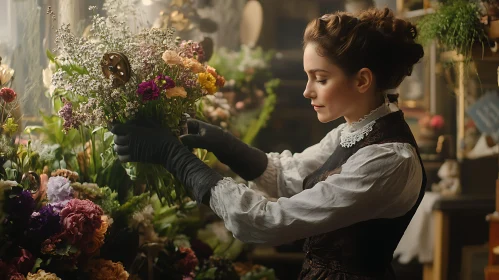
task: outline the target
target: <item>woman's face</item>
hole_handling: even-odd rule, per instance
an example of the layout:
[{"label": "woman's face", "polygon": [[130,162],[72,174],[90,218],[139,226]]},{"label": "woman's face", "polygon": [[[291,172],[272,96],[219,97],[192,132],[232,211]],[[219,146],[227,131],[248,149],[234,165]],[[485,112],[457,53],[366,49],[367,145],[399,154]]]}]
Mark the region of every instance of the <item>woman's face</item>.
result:
[{"label": "woman's face", "polygon": [[317,52],[317,43],[310,43],[305,46],[303,61],[304,69],[308,77],[308,81],[304,93],[304,97],[311,100],[311,104],[316,112],[320,122],[324,123],[329,122],[351,113],[355,106],[355,100],[360,97],[355,84],[355,80],[349,77],[336,65],[332,63],[325,56],[320,56]]}]

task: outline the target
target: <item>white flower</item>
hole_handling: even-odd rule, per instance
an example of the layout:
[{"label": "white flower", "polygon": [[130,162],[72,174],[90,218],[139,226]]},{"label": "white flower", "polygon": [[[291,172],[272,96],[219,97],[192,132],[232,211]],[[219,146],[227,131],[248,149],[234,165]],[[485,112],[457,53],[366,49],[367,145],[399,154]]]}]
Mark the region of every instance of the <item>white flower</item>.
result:
[{"label": "white flower", "polygon": [[55,64],[51,62],[50,62],[47,68],[43,69],[42,71],[43,83],[46,89],[47,88],[48,90],[51,97],[56,87],[52,83],[52,76],[56,69],[55,68]]},{"label": "white flower", "polygon": [[9,67],[9,66],[5,64],[1,64],[3,65],[0,65],[0,86],[7,84],[7,82],[9,82],[10,81],[14,74],[14,70],[10,68]]}]

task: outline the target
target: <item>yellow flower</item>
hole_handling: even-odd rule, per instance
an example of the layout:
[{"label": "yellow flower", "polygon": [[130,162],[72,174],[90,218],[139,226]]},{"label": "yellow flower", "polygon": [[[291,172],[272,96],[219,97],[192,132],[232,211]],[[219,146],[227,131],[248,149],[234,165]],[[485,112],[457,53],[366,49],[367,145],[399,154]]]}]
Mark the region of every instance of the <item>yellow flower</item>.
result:
[{"label": "yellow flower", "polygon": [[209,94],[213,94],[216,93],[217,89],[216,84],[216,78],[211,74],[207,72],[203,72],[205,73],[199,73],[198,76],[198,83],[205,89],[206,89]]},{"label": "yellow flower", "polygon": [[61,278],[57,277],[57,275],[52,273],[48,273],[41,269],[39,269],[36,274],[28,273],[27,280],[61,280]]},{"label": "yellow flower", "polygon": [[175,97],[179,96],[177,97],[185,98],[187,97],[187,93],[183,87],[173,87],[175,88],[168,89],[165,91],[168,98]]},{"label": "yellow flower", "polygon": [[4,125],[2,126],[4,130],[5,133],[9,135],[14,133],[16,132],[18,128],[18,124],[14,122],[14,119],[12,118],[8,118]]}]

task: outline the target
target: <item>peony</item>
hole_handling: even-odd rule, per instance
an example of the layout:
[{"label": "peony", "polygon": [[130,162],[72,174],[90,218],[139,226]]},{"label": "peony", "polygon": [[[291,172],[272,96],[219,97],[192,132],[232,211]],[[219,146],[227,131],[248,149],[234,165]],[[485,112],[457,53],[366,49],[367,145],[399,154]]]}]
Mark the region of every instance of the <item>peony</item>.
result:
[{"label": "peony", "polygon": [[57,277],[57,275],[53,273],[48,273],[43,270],[44,269],[39,269],[36,274],[28,273],[27,280],[61,280],[61,278]]},{"label": "peony", "polygon": [[166,63],[170,65],[178,65],[182,64],[182,60],[180,56],[175,52],[170,50],[168,50],[163,53],[162,58],[165,62]]},{"label": "peony", "polygon": [[154,80],[150,80],[150,81],[143,82],[139,85],[137,90],[137,94],[142,97],[142,101],[144,101],[155,100],[159,98],[160,91]]},{"label": "peony", "polygon": [[91,243],[93,239],[96,230],[100,228],[102,224],[101,216],[103,215],[103,211],[100,207],[89,200],[71,199],[61,211],[60,213],[62,229],[65,237],[67,237],[71,244],[79,244],[81,249]]},{"label": "peony", "polygon": [[128,272],[124,269],[123,265],[119,262],[115,263],[109,260],[99,259],[90,260],[88,264],[88,271],[91,279],[98,280],[106,280],[110,279],[121,280],[127,280],[129,276]]},{"label": "peony", "polygon": [[175,88],[167,89],[166,91],[166,95],[168,98],[177,97],[185,98],[187,97],[187,93],[183,87],[173,87]]},{"label": "peony", "polygon": [[7,88],[5,87],[0,90],[0,96],[6,103],[10,103],[14,101],[15,100],[17,95],[15,91],[10,88]]},{"label": "peony", "polygon": [[66,178],[61,176],[54,177],[50,177],[47,184],[47,197],[50,203],[60,203],[64,204],[68,202],[73,196],[73,190],[70,185],[70,181]]}]

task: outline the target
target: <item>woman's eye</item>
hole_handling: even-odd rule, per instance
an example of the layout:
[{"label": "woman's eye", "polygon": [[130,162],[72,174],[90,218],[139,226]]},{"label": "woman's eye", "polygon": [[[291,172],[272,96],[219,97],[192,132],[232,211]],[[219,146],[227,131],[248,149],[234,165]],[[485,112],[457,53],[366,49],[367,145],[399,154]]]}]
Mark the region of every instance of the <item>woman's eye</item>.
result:
[{"label": "woman's eye", "polygon": [[323,79],[325,80],[317,80],[316,82],[320,84],[325,84],[327,80]]}]

